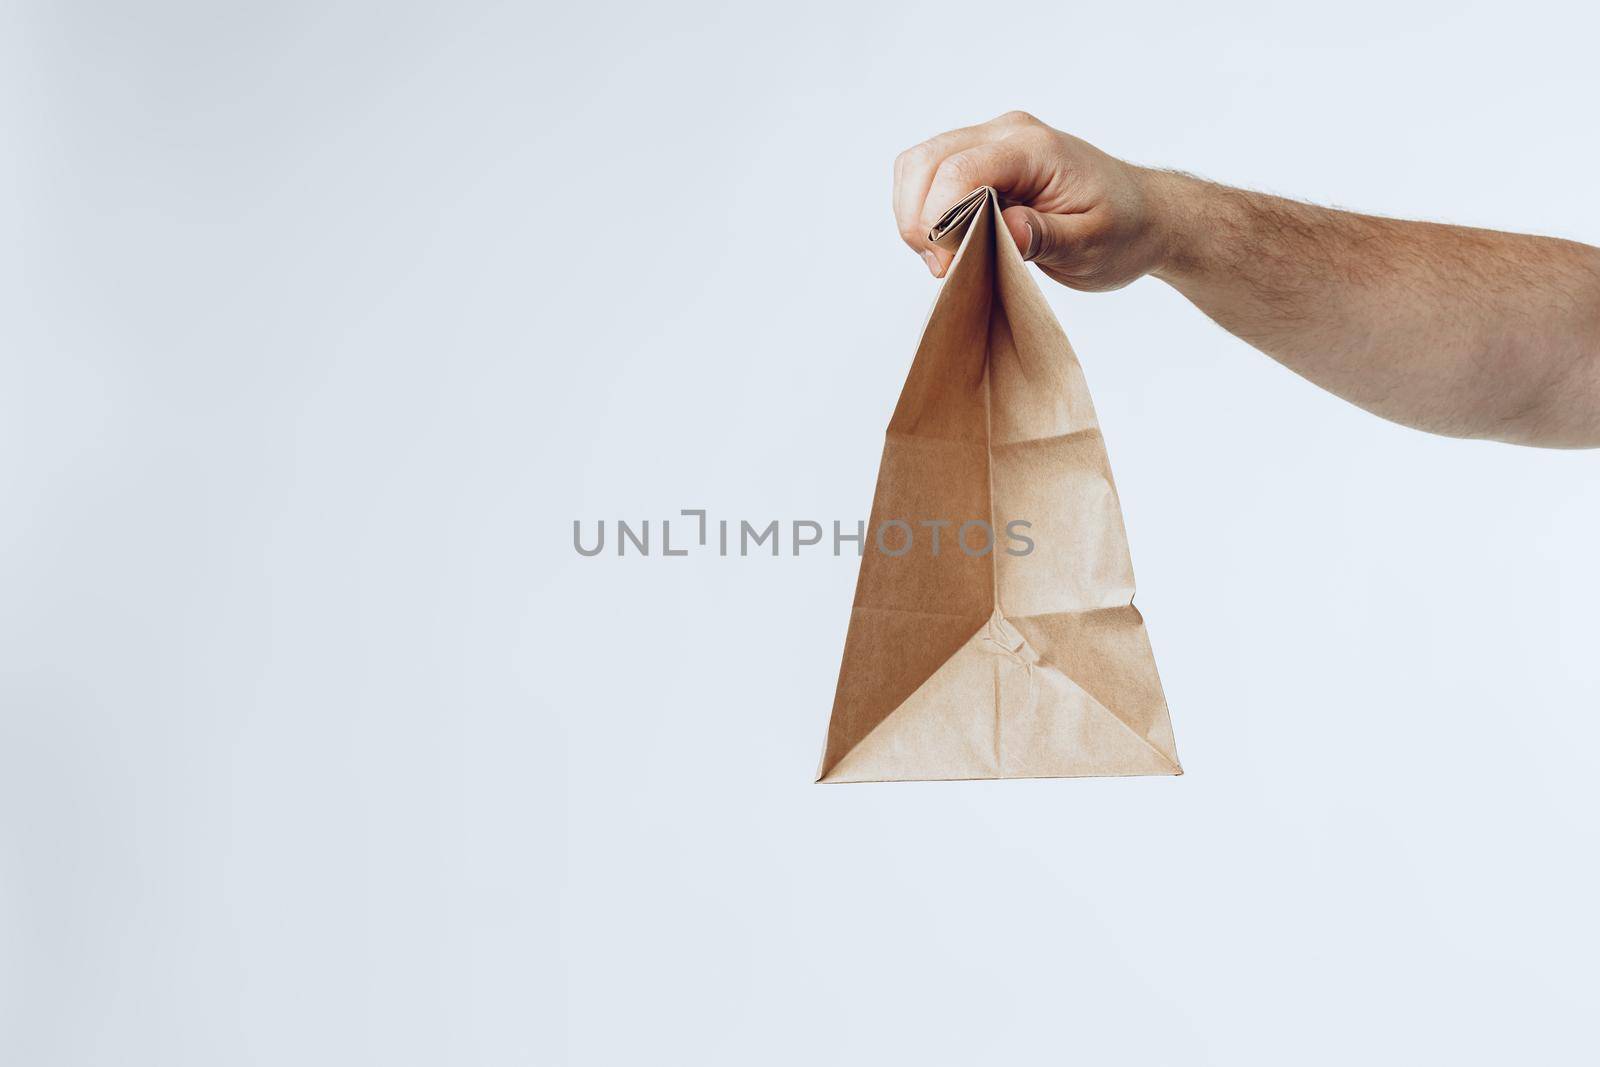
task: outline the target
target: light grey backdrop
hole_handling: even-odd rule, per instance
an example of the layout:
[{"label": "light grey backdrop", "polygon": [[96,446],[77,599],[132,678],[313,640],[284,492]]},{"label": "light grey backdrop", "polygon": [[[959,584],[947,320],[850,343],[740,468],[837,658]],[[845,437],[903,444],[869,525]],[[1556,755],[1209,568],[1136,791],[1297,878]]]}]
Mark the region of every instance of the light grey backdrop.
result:
[{"label": "light grey backdrop", "polygon": [[1316,390],[1220,331],[1156,281],[1099,297],[1049,289],[1098,401],[1186,774],[1182,779],[820,788],[813,786],[856,571],[850,558],[579,559],[571,520],[658,518],[694,506],[728,518],[864,518],[886,421],[935,286],[890,224],[889,163],[896,150],[941,129],[1021,106],[1124,157],[1349,207],[1600,240],[1593,18],[1559,3],[863,4],[141,4],[7,4],[0,33],[0,272],[0,1062],[17,1065],[851,1063],[1569,1063],[1592,1059],[1600,681],[1600,458],[1429,438],[1376,420]]}]

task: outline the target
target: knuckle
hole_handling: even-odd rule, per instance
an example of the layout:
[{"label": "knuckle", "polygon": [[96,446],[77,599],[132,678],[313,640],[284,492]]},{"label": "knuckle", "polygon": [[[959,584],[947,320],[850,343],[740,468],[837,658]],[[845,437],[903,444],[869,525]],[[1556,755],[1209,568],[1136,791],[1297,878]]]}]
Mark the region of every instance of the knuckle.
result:
[{"label": "knuckle", "polygon": [[978,175],[978,165],[969,153],[958,153],[941,163],[936,173],[936,181],[945,181],[958,184],[965,184],[976,180]]},{"label": "knuckle", "polygon": [[925,141],[904,150],[896,158],[896,164],[902,166],[925,162],[931,154],[931,144]]},{"label": "knuckle", "polygon": [[1009,125],[1023,125],[1038,126],[1043,124],[1037,118],[1030,113],[1019,109],[1013,109],[998,117],[997,122]]},{"label": "knuckle", "polygon": [[1032,148],[1041,148],[1055,145],[1056,132],[1041,124],[1034,124],[1020,128],[1013,133],[1009,135],[1008,139],[1016,143]]},{"label": "knuckle", "polygon": [[1099,266],[1101,239],[1091,231],[1060,232],[1047,225],[1038,237],[1035,259],[1048,259],[1062,268],[1068,270],[1076,277],[1092,274]]}]

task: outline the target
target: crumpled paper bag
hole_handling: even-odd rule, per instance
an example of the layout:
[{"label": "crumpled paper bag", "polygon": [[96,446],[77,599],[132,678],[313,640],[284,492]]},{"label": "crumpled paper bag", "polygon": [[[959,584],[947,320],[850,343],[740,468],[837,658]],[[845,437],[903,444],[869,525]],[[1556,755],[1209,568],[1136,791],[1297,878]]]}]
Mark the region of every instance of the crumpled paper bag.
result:
[{"label": "crumpled paper bag", "polygon": [[942,217],[929,238],[958,253],[940,290],[888,429],[818,782],[841,782],[1181,774],[1167,708],[1141,614],[1132,604],[1135,588],[1121,511],[1098,424],[1080,365],[1004,225],[996,191],[983,187]]}]

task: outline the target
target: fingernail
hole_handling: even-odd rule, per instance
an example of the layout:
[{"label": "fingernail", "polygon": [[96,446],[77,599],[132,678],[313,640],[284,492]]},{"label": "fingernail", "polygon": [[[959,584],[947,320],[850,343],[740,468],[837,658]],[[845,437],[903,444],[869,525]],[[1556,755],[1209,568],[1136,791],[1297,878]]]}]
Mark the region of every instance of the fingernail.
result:
[{"label": "fingernail", "polygon": [[922,255],[931,273],[935,278],[939,277],[940,271],[940,266],[938,257],[931,251],[924,251]]},{"label": "fingernail", "polygon": [[1030,220],[1025,219],[1024,222],[1027,239],[1023,255],[1024,260],[1032,260],[1036,252],[1037,240],[1037,236],[1033,226]]}]

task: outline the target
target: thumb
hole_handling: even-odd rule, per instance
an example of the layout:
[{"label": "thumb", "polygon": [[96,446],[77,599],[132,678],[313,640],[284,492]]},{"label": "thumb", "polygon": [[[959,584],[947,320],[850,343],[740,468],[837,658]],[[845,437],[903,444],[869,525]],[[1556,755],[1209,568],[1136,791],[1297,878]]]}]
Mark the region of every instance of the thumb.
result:
[{"label": "thumb", "polygon": [[1026,206],[1012,206],[1004,210],[1002,217],[1018,249],[1026,261],[1038,261],[1045,264],[1069,258],[1073,250],[1079,246],[1086,225],[1081,215],[1044,214]]}]

